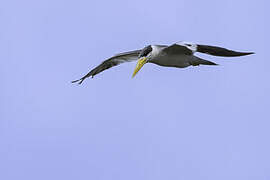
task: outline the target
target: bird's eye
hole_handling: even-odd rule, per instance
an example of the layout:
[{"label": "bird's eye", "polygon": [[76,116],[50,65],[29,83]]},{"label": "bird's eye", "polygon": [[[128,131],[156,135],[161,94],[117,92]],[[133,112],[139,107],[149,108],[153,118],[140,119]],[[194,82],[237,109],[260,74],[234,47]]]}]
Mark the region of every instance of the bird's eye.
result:
[{"label": "bird's eye", "polygon": [[150,45],[144,48],[139,56],[141,57],[145,57],[146,56],[152,51],[152,47]]},{"label": "bird's eye", "polygon": [[185,44],[188,46],[193,46],[190,44]]}]

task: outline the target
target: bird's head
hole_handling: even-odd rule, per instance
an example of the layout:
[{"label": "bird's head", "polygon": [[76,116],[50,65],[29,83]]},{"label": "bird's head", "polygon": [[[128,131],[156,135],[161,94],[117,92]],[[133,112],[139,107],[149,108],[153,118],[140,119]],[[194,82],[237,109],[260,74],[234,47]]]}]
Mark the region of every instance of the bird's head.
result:
[{"label": "bird's head", "polygon": [[151,58],[152,52],[151,54],[152,50],[153,50],[151,45],[149,45],[142,49],[138,57],[139,58],[135,69],[133,74],[132,77],[134,77],[137,73],[143,66],[145,63],[149,62],[149,61]]}]

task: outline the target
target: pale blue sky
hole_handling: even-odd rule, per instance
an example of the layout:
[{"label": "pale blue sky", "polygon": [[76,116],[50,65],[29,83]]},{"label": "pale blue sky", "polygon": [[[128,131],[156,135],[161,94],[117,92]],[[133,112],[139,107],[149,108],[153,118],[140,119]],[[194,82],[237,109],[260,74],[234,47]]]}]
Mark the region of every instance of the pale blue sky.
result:
[{"label": "pale blue sky", "polygon": [[[242,0],[225,0],[221,1],[209,0],[200,1],[184,0],[152,1],[138,0],[134,1],[120,0],[113,1],[61,0],[26,0],[22,1],[6,0],[0,2],[0,63],[1,87],[0,100],[0,179],[7,180],[25,179],[30,180],[88,179],[97,180],[173,180],[177,179],[190,180],[270,180],[270,111],[270,93],[269,24],[269,1],[265,0],[250,1]],[[256,55],[234,58],[213,57],[206,55],[198,55],[221,65],[214,67],[204,66],[181,69],[160,67],[152,64],[145,65],[135,78],[130,79],[136,63],[127,63],[103,72],[92,79],[88,79],[80,87],[69,82],[79,78],[105,59],[116,53],[141,48],[149,44],[171,44],[181,40],[220,46],[241,51],[255,51]]]}]

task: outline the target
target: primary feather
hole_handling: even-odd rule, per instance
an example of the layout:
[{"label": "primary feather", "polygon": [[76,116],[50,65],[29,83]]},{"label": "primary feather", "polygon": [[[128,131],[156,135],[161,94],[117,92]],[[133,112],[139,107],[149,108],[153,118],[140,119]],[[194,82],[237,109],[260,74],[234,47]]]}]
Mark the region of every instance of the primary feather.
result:
[{"label": "primary feather", "polygon": [[120,64],[123,63],[132,61],[136,60],[139,55],[141,51],[142,50],[134,50],[136,51],[131,51],[123,53],[118,54],[104,61],[99,65],[93,69],[91,71],[81,78],[77,80],[72,81],[72,83],[80,82],[78,83],[80,84],[87,78],[91,76],[92,78],[97,74],[107,69]]}]

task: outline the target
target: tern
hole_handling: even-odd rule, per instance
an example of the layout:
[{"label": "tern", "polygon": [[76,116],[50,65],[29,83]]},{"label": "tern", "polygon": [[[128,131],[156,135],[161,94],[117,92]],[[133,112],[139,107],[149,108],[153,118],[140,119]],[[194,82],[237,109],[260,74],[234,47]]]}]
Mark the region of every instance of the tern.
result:
[{"label": "tern", "polygon": [[215,56],[232,57],[243,56],[247,55],[254,54],[254,52],[239,52],[216,46],[203,45],[191,43],[183,42],[179,42],[169,46],[165,45],[148,45],[142,49],[121,53],[114,56],[104,61],[99,65],[93,69],[91,71],[81,78],[71,82],[74,83],[78,82],[80,85],[87,77],[93,77],[97,74],[107,69],[122,63],[134,61],[138,60],[136,67],[132,76],[133,78],[137,73],[141,68],[142,68],[144,64],[149,63],[153,63],[161,66],[170,67],[184,68],[189,66],[210,65],[219,65],[215,63],[198,57],[194,55],[196,52],[209,54]]}]

